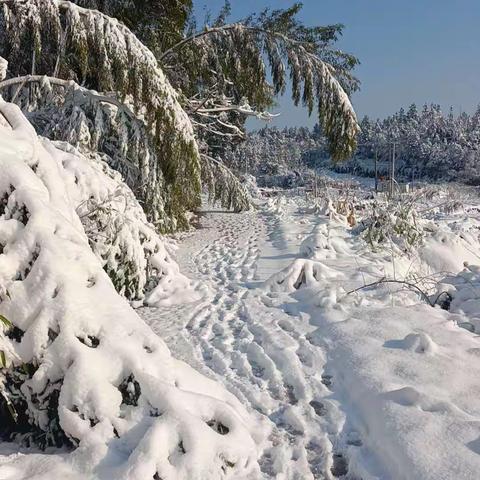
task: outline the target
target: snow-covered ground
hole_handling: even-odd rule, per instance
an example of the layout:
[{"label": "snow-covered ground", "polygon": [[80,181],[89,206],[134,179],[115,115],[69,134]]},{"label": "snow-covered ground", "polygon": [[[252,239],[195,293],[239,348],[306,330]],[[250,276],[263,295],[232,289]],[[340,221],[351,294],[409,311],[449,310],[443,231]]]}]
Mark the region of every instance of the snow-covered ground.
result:
[{"label": "snow-covered ground", "polygon": [[[260,470],[251,478],[300,479],[319,478],[382,479],[476,479],[480,468],[480,342],[477,336],[457,325],[468,320],[459,305],[455,314],[428,305],[416,293],[391,283],[346,295],[349,291],[386,276],[399,279],[412,269],[412,258],[393,258],[389,250],[375,253],[342,221],[308,209],[304,200],[279,198],[261,206],[257,212],[234,214],[214,210],[204,213],[200,229],[183,239],[178,254],[183,272],[207,285],[209,293],[203,300],[187,305],[141,310],[141,315],[166,342],[175,356],[222,383],[256,415]],[[454,232],[460,223],[471,232],[478,232],[473,210],[448,214],[434,213],[437,232],[430,233],[416,257],[419,273],[435,273],[440,264],[461,271],[464,261],[473,262],[480,250],[477,237],[466,247]],[[313,261],[304,258],[312,244],[317,246]]]},{"label": "snow-covered ground", "polygon": [[[253,438],[258,450],[258,465],[253,468],[247,479],[306,480],[310,479],[391,480],[475,480],[480,472],[480,290],[480,261],[478,197],[457,205],[446,195],[434,194],[422,206],[424,242],[403,256],[394,246],[373,251],[360,234],[358,226],[351,228],[345,216],[329,212],[331,205],[316,205],[302,197],[279,197],[260,202],[257,210],[235,215],[212,208],[202,214],[199,230],[180,236],[177,258],[182,272],[199,285],[190,302],[136,310],[149,326],[165,340],[173,356],[223,385],[249,410],[254,422]],[[87,478],[74,472],[67,456],[20,452],[5,443],[0,450],[0,480],[37,479],[63,478],[77,480]],[[401,283],[386,283],[360,288],[381,279],[401,280],[407,278],[431,295],[428,299]],[[426,303],[439,295],[450,300],[450,312]],[[227,478],[242,478],[225,472]]]}]

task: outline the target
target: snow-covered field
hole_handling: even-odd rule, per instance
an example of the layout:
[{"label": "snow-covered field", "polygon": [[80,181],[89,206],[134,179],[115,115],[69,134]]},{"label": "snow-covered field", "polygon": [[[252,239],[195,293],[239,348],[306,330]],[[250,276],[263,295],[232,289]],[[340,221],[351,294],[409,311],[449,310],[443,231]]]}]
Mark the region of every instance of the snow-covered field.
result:
[{"label": "snow-covered field", "polygon": [[[432,212],[438,231],[428,233],[423,246],[413,256],[392,258],[391,248],[375,254],[340,217],[330,219],[324,212],[309,210],[303,198],[279,199],[263,205],[258,211],[239,215],[213,210],[204,214],[202,228],[182,240],[178,258],[184,273],[207,284],[210,294],[200,302],[168,308],[143,310],[140,315],[165,339],[174,355],[222,383],[256,415],[259,447],[259,470],[250,478],[305,479],[313,478],[388,479],[476,479],[480,468],[480,343],[476,335],[457,325],[469,321],[458,304],[455,314],[430,306],[416,294],[399,284],[384,284],[346,296],[346,292],[384,277],[400,279],[411,276],[413,257],[420,276],[440,272],[445,268],[461,271],[464,263],[479,259],[478,211],[461,209],[452,213]],[[479,298],[480,292],[465,273],[469,296]],[[479,318],[473,307],[466,314]],[[470,243],[461,239],[468,231]]]},{"label": "snow-covered field", "polygon": [[[421,204],[423,241],[404,255],[397,244],[373,250],[361,234],[362,210],[357,214],[357,226],[348,225],[347,216],[333,212],[331,202],[314,206],[302,197],[281,197],[259,201],[258,210],[236,214],[213,209],[203,212],[198,230],[181,236],[177,256],[181,271],[199,285],[190,302],[136,310],[149,326],[165,340],[174,357],[224,385],[249,410],[254,422],[253,438],[258,448],[258,465],[252,465],[248,479],[299,479],[343,478],[352,480],[389,479],[473,480],[479,478],[480,466],[480,281],[480,270],[470,265],[480,264],[480,213],[476,196],[470,195],[455,203],[447,194],[432,194]],[[12,446],[4,444],[0,461],[0,479],[88,478],[73,474],[71,463],[63,456],[12,452]],[[450,311],[426,303],[448,297]],[[403,280],[420,288],[428,298],[406,285]]]}]

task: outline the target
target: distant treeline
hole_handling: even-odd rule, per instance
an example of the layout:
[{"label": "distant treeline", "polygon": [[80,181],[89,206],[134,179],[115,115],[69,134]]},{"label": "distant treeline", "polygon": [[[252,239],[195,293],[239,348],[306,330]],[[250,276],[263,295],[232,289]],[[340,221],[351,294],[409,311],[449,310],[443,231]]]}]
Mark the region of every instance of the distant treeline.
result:
[{"label": "distant treeline", "polygon": [[386,119],[373,121],[365,116],[361,122],[362,131],[358,138],[358,148],[352,159],[340,164],[331,164],[326,143],[318,126],[311,130],[305,127],[294,127],[282,129],[267,127],[249,134],[247,140],[236,148],[228,151],[225,159],[227,163],[238,171],[251,173],[257,176],[286,174],[293,170],[301,171],[306,168],[327,167],[340,171],[369,176],[373,174],[374,159],[377,154],[381,173],[386,175],[392,152],[395,143],[397,175],[405,179],[459,180],[468,183],[479,183],[480,177],[480,108],[472,115],[465,113],[455,116],[452,110],[445,116],[438,105],[425,105],[419,113],[416,105],[411,105],[407,112],[403,109]]}]

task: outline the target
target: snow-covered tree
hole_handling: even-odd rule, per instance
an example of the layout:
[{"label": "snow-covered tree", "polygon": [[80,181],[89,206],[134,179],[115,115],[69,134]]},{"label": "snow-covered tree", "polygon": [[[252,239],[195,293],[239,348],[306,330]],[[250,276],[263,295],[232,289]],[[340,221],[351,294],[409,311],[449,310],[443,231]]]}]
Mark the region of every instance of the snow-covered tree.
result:
[{"label": "snow-covered tree", "polygon": [[[149,218],[162,230],[173,230],[187,225],[185,212],[200,206],[200,161],[197,146],[189,120],[178,102],[178,97],[160,68],[154,56],[123,24],[95,10],[85,9],[67,1],[50,1],[28,0],[4,2],[0,25],[1,53],[9,62],[9,78],[0,85],[5,96],[21,105],[24,110],[33,112],[32,119],[42,134],[51,138],[68,141],[92,151],[101,151],[109,156],[111,166],[121,171],[143,204]],[[95,91],[114,92],[100,95]]]},{"label": "snow-covered tree", "polygon": [[269,118],[265,110],[272,106],[276,95],[285,92],[288,74],[292,83],[292,97],[296,105],[302,103],[311,114],[316,109],[325,135],[329,138],[331,155],[336,159],[346,159],[354,150],[358,125],[351,105],[345,92],[352,92],[359,84],[350,71],[359,62],[356,58],[332,47],[341,33],[343,26],[307,27],[297,18],[302,6],[299,2],[284,10],[266,10],[233,23],[227,23],[231,7],[227,2],[213,24],[196,31],[191,28],[184,39],[161,54],[160,60],[172,83],[187,96],[187,110],[193,118],[198,130],[208,134],[217,133],[230,138],[243,133],[244,116],[249,115]]},{"label": "snow-covered tree", "polygon": [[[358,86],[350,72],[358,60],[331,47],[342,30],[341,26],[306,28],[296,17],[301,7],[299,3],[286,10],[265,11],[235,23],[225,23],[229,13],[228,1],[212,26],[195,32],[193,23],[188,21],[191,5],[189,1],[162,2],[89,0],[66,1],[10,0],[3,2],[0,33],[1,53],[11,62],[10,79],[0,85],[6,97],[22,105],[23,110],[36,112],[30,117],[42,134],[106,153],[111,158],[110,165],[124,173],[130,186],[143,202],[148,216],[160,229],[169,230],[187,226],[185,211],[198,207],[202,163],[207,171],[216,170],[211,161],[221,162],[222,139],[242,135],[244,118],[250,115],[269,118],[264,109],[273,104],[274,95],[284,92],[288,71],[292,80],[292,93],[295,103],[303,102],[310,112],[317,106],[323,129],[329,140],[331,153],[338,160],[352,154],[358,129],[356,118],[347,95]],[[244,203],[245,192],[241,184],[225,168],[217,172],[216,188],[226,188],[231,194],[219,196],[232,208]],[[200,161],[189,123],[181,119],[177,101],[181,102],[193,122],[203,155]],[[106,15],[115,15],[127,24],[142,41],[153,48],[155,55],[125,26]],[[181,95],[177,97],[164,77],[162,69]],[[272,74],[273,86],[268,81],[267,64]],[[89,89],[79,88],[72,81]]]}]

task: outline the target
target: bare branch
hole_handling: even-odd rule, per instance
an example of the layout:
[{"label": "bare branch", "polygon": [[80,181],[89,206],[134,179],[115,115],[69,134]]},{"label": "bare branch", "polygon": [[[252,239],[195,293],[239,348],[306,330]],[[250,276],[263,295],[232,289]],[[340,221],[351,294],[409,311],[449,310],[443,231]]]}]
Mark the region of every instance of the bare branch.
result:
[{"label": "bare branch", "polygon": [[417,285],[404,280],[387,279],[386,277],[382,277],[382,278],[376,281],[362,286],[347,292],[346,295],[349,295],[368,288],[377,286],[383,284],[399,284],[408,287],[408,288],[416,291],[425,300],[427,304],[433,307],[435,304],[435,302],[432,303],[428,295]]}]

